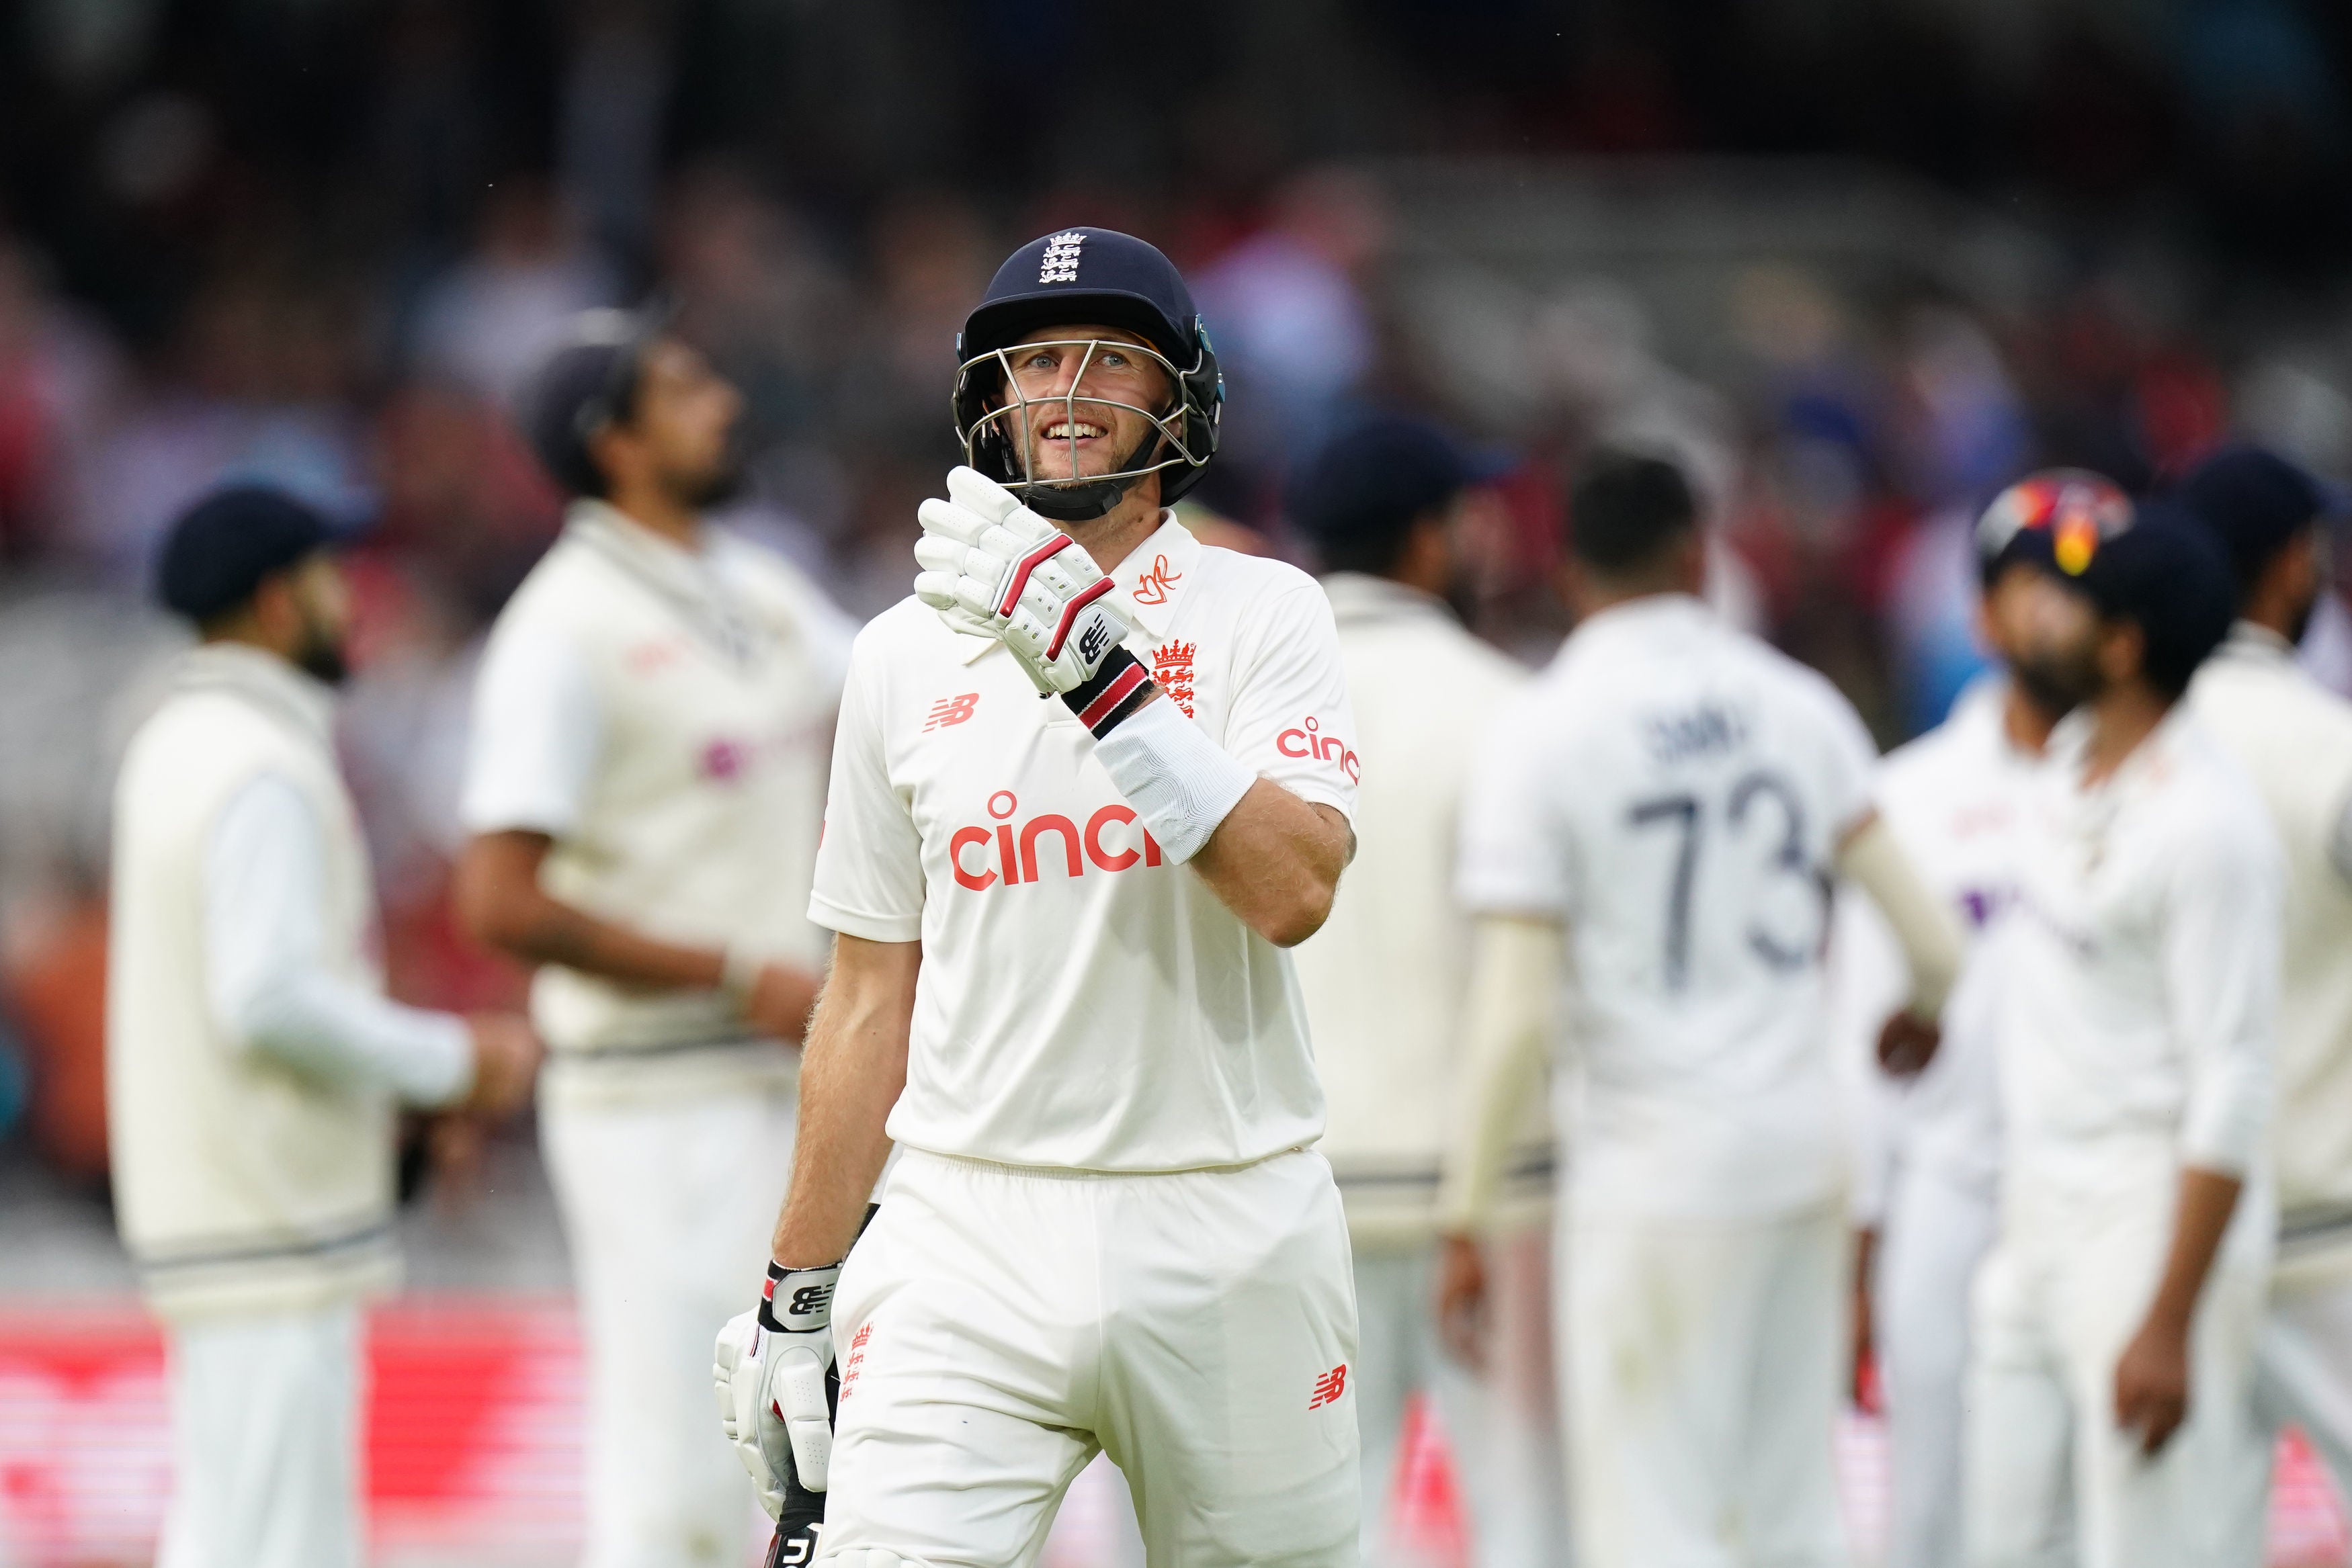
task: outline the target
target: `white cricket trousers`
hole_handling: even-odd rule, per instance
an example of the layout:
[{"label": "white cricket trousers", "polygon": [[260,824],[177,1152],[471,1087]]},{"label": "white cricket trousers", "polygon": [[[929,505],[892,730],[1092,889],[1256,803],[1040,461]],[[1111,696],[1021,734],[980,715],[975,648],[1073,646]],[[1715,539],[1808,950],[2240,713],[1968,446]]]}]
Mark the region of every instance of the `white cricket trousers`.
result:
[{"label": "white cricket trousers", "polygon": [[1409,1557],[1390,1537],[1405,1411],[1415,1392],[1429,1399],[1450,1445],[1468,1517],[1471,1561],[1478,1568],[1564,1568],[1567,1559],[1562,1462],[1554,1390],[1548,1236],[1539,1226],[1496,1239],[1487,1249],[1490,1294],[1488,1364],[1484,1377],[1458,1363],[1440,1342],[1435,1311],[1437,1248],[1430,1245],[1355,1249],[1354,1268],[1360,1351],[1349,1382],[1355,1398],[1362,1452],[1363,1562],[1373,1568],[1399,1568]]},{"label": "white cricket trousers", "polygon": [[2140,1455],[2138,1436],[2117,1426],[2114,1377],[2119,1356],[2144,1321],[2170,1248],[2178,1173],[2154,1167],[2137,1186],[2098,1199],[2011,1193],[1998,1240],[1977,1278],[1966,1470],[1968,1562],[1975,1568],[2256,1568],[2263,1557],[2262,1519],[2242,1505],[2268,1462],[2268,1445],[2252,1415],[2252,1376],[2268,1267],[2226,1238],[2197,1304],[2192,1328],[2187,1419],[2153,1460]]},{"label": "white cricket trousers", "polygon": [[354,1302],[302,1312],[199,1318],[165,1323],[174,1469],[173,1492],[157,1561],[158,1568],[357,1568],[363,1557],[360,1472],[360,1409],[362,1375],[361,1310]]},{"label": "white cricket trousers", "polygon": [[1992,1187],[1916,1161],[1899,1167],[1890,1192],[1874,1285],[1874,1331],[1889,1444],[1890,1484],[1887,1568],[1960,1568],[1963,1559],[1964,1393],[1968,1375],[1972,1281],[1998,1231],[1998,1201]]},{"label": "white cricket trousers", "polygon": [[1790,1214],[1724,1218],[1580,1216],[1570,1204],[1562,1222],[1564,1400],[1569,1411],[1570,1509],[1580,1568],[1844,1568],[1848,1561],[1834,1479],[1834,1423],[1845,1385],[1850,1232],[1842,1201]]},{"label": "white cricket trousers", "polygon": [[783,1087],[609,1106],[542,1099],[541,1134],[572,1258],[587,1361],[587,1488],[583,1568],[740,1568],[749,1552],[757,1513],[748,1479],[719,1429],[713,1401],[712,1347],[721,1325],[757,1301],[776,1215],[788,1182],[794,1124],[793,1092]]},{"label": "white cricket trousers", "polygon": [[1037,1561],[1065,1489],[1099,1449],[1129,1479],[1150,1568],[1340,1568],[1357,1562],[1359,1517],[1355,1318],[1345,1220],[1328,1164],[1314,1152],[1291,1151],[1242,1168],[1117,1176],[997,1166],[906,1150],[885,1183],[878,1213],[843,1268],[833,1315],[843,1382],[819,1561],[931,1568],[1024,1568]]}]

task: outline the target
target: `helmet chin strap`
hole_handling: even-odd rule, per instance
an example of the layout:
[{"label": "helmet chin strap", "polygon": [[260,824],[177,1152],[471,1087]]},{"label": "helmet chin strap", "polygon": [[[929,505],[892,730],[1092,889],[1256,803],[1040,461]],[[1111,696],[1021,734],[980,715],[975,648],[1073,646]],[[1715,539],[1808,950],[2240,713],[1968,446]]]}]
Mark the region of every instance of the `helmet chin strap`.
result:
[{"label": "helmet chin strap", "polygon": [[1115,465],[1114,476],[1080,484],[1030,480],[1008,485],[1032,511],[1058,522],[1087,522],[1107,516],[1121,503],[1128,490],[1144,476],[1144,460],[1148,453],[1155,453],[1165,436],[1156,424],[1127,459]]}]

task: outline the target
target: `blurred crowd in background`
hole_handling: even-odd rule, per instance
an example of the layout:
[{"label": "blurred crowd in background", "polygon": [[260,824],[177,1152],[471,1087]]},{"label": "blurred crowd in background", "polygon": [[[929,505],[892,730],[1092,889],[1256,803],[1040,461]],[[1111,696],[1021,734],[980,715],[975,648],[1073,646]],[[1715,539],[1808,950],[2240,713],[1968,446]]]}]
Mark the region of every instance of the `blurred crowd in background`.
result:
[{"label": "blurred crowd in background", "polygon": [[[446,895],[470,666],[487,622],[560,525],[556,499],[507,421],[508,401],[550,330],[577,308],[660,295],[746,394],[750,489],[727,519],[792,553],[861,615],[904,594],[917,506],[959,457],[947,411],[956,328],[1007,248],[1073,222],[1125,228],[1160,243],[1192,279],[1229,378],[1225,450],[1197,495],[1224,542],[1298,557],[1283,518],[1284,476],[1353,409],[1425,411],[1491,452],[1503,476],[1481,499],[1468,619],[1509,652],[1540,660],[1567,628],[1549,582],[1565,466],[1599,437],[1656,444],[1685,459],[1709,503],[1721,604],[1835,677],[1891,743],[1935,720],[1972,670],[1967,530],[1977,506],[2027,466],[2079,462],[2142,489],[2234,434],[2265,440],[2337,482],[2352,478],[2352,11],[2315,0],[2097,0],[1982,6],[1956,0],[1537,4],[1537,0],[1207,0],[1187,7],[1084,7],[1061,0],[14,0],[0,15],[0,1141],[94,1184],[105,1166],[100,1081],[105,825],[112,753],[177,630],[148,605],[152,551],[178,507],[226,476],[277,480],[346,522],[363,608],[344,743],[377,857],[394,992],[440,1007],[510,999],[519,977],[457,936]],[[2352,622],[2332,606],[2305,653],[2327,679],[2352,686]]]}]

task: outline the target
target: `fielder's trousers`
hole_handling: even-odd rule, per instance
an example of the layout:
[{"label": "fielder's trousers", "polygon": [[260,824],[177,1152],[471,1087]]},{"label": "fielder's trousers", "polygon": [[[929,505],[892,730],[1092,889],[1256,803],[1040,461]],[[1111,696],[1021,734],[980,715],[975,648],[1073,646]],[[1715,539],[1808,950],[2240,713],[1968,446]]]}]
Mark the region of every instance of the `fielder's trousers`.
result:
[{"label": "fielder's trousers", "polygon": [[1847,1568],[1835,1484],[1832,1431],[1846,1384],[1849,1232],[1842,1200],[1790,1214],[1733,1218],[1593,1217],[1569,1210],[1562,1223],[1564,1400],[1569,1409],[1570,1506],[1580,1568]]},{"label": "fielder's trousers", "polygon": [[750,1479],[719,1428],[711,1371],[715,1337],[727,1320],[755,1303],[789,1175],[794,1128],[793,1092],[783,1089],[665,1097],[636,1104],[575,1103],[541,1095],[541,1145],[558,1200],[573,1270],[586,1354],[588,1423],[584,1568],[742,1568],[759,1521]]},{"label": "fielder's trousers", "polygon": [[1890,1194],[1874,1291],[1876,1345],[1886,1420],[1890,1465],[1888,1568],[1959,1568],[1963,1561],[1964,1393],[1968,1375],[1972,1281],[1995,1237],[1999,1207],[1992,1188],[1920,1162],[1898,1169]]},{"label": "fielder's trousers", "polygon": [[[2011,1194],[2000,1237],[1977,1278],[1968,1456],[1968,1560],[1973,1568],[2256,1568],[2263,1552],[2261,1521],[2243,1506],[2269,1457],[2252,1412],[2252,1382],[2267,1272],[2267,1257],[2226,1239],[2201,1291],[2191,1329],[2188,1418],[2154,1459],[2141,1456],[2139,1436],[2116,1423],[2114,1378],[2119,1357],[2146,1318],[2170,1246],[2179,1176],[2167,1162],[2122,1192],[2093,1199]],[[2245,1216],[2267,1229],[2268,1215]]]},{"label": "fielder's trousers", "polygon": [[363,1554],[359,1455],[362,1314],[355,1302],[309,1311],[203,1318],[165,1323],[175,1477],[157,1568],[359,1568]]}]

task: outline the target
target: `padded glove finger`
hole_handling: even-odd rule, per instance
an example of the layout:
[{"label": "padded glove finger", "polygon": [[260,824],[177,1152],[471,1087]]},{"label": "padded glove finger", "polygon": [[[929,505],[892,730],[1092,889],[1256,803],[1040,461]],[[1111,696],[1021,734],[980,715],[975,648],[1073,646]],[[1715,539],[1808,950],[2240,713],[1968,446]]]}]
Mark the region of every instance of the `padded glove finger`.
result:
[{"label": "padded glove finger", "polygon": [[1051,525],[1027,509],[1008,488],[968,465],[952,467],[946,481],[950,499],[966,511],[987,521],[1000,524],[1033,540],[1040,536],[1039,529],[1051,530]]}]

